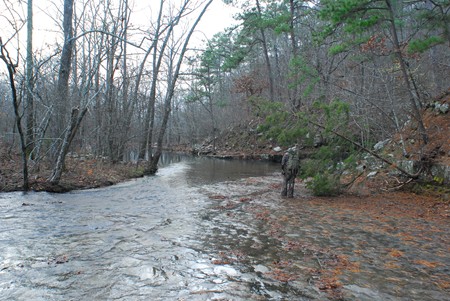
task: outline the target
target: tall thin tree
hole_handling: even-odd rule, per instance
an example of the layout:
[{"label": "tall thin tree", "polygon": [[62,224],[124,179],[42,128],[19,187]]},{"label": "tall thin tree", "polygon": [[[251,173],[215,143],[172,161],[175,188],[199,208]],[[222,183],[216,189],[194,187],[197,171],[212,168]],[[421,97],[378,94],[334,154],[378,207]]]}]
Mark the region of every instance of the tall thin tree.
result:
[{"label": "tall thin tree", "polygon": [[164,136],[167,128],[168,120],[170,116],[172,105],[172,101],[174,97],[176,85],[178,80],[183,62],[191,37],[200,21],[210,5],[214,0],[208,0],[204,6],[184,39],[179,53],[174,55],[178,58],[173,57],[174,53],[169,54],[167,86],[164,104],[163,117],[162,124],[156,140],[157,143],[156,150],[147,167],[147,173],[154,173],[157,171],[157,167],[162,151],[162,145]]},{"label": "tall thin tree", "polygon": [[16,88],[14,76],[16,72],[16,68],[17,64],[12,60],[6,48],[6,45],[3,44],[1,37],[0,38],[0,58],[5,64],[7,68],[8,72],[9,82],[11,90],[12,95],[12,99],[15,117],[15,124],[17,128],[19,134],[21,145],[22,166],[23,180],[23,188],[25,191],[29,190],[28,167],[28,162],[26,150],[26,145],[25,136],[22,125],[22,115],[19,109],[19,101]]},{"label": "tall thin tree", "polygon": [[33,80],[33,0],[28,0],[27,7],[27,40],[26,73],[26,78],[25,82],[26,92],[26,135],[27,155],[31,155],[31,158],[33,158],[32,152],[34,148],[34,111],[33,88],[34,85]]}]

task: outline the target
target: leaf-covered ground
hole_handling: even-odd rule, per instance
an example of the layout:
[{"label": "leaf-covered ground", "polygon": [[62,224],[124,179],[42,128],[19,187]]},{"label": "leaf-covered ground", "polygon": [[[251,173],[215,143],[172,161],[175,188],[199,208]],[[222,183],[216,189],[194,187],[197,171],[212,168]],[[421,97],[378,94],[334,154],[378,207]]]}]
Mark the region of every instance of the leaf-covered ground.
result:
[{"label": "leaf-covered ground", "polygon": [[[66,160],[66,167],[59,185],[50,185],[47,180],[50,176],[52,171],[50,167],[47,163],[43,162],[38,165],[35,165],[30,161],[29,178],[31,190],[42,191],[64,192],[77,189],[85,189],[112,185],[142,175],[142,166],[130,163],[126,163],[112,164],[101,159],[72,157],[69,156]],[[23,181],[22,172],[22,162],[19,154],[9,151],[8,148],[0,144],[0,191],[9,191],[22,190]]]},{"label": "leaf-covered ground", "polygon": [[449,203],[436,198],[404,193],[377,194],[364,197],[343,196],[335,198],[318,198],[310,196],[302,183],[297,183],[295,199],[280,198],[279,194],[281,178],[267,177],[249,179],[209,188],[208,192],[216,214],[213,218],[217,225],[209,234],[209,239],[214,241],[214,245],[221,245],[222,249],[217,251],[216,264],[231,264],[238,268],[245,269],[252,265],[266,286],[275,285],[284,291],[285,297],[310,299],[371,300],[445,300],[450,294],[450,232],[450,210]]}]

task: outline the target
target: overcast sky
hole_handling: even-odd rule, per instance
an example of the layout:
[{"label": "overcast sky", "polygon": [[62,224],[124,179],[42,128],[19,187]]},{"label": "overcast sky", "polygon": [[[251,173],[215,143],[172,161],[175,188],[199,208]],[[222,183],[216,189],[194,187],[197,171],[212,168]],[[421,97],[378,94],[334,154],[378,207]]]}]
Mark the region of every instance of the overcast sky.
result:
[{"label": "overcast sky", "polygon": [[[62,37],[61,29],[55,25],[61,23],[62,0],[35,0],[33,4],[34,14],[34,49],[46,48],[45,45],[54,45],[56,40],[61,41]],[[216,33],[233,24],[233,15],[238,11],[222,3],[222,0],[214,0],[198,26],[196,34],[193,38],[193,42],[197,43],[206,38],[210,38]],[[148,23],[148,17],[152,11],[157,11],[159,7],[159,1],[155,0],[149,0],[145,1],[139,0],[129,0],[134,6],[134,10],[132,16],[132,24],[139,27],[141,22],[141,24]],[[25,47],[26,35],[25,30],[20,36],[22,47]],[[1,27],[3,27],[0,22],[0,31],[4,31]]]}]

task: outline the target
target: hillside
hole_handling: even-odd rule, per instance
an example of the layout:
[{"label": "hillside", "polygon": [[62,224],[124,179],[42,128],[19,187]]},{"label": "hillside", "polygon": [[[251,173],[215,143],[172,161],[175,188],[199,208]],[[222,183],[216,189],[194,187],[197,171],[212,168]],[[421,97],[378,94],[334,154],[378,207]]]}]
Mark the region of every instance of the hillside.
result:
[{"label": "hillside", "polygon": [[[397,164],[412,174],[420,172],[419,182],[441,185],[450,183],[450,134],[450,115],[449,111],[450,99],[450,90],[441,96],[432,100],[422,112],[424,124],[427,131],[429,141],[425,146],[420,140],[420,134],[414,122],[408,122],[399,133],[395,134],[392,138],[378,143],[375,148],[378,154],[395,164]],[[231,158],[279,161],[287,148],[280,147],[276,142],[264,139],[262,134],[257,132],[257,128],[261,120],[254,119],[247,124],[242,124],[226,129],[215,140],[215,151],[212,139],[205,140],[203,144],[191,150],[194,154],[224,158]],[[366,156],[367,160],[363,160],[360,165],[365,167],[365,172],[355,181],[354,185],[360,188],[350,188],[350,190],[359,194],[364,194],[381,190],[389,190],[401,187],[405,184],[410,182],[410,179],[406,179],[394,168],[383,163],[371,156]],[[302,155],[306,157],[318,149],[304,147]]]},{"label": "hillside", "polygon": [[412,173],[421,172],[420,180],[440,184],[450,184],[450,115],[449,111],[450,101],[450,90],[444,94],[430,102],[423,111],[423,117],[424,125],[427,131],[428,139],[428,143],[424,145],[420,140],[421,136],[414,122],[410,122],[398,133],[394,136],[380,152],[385,156],[389,157]]}]

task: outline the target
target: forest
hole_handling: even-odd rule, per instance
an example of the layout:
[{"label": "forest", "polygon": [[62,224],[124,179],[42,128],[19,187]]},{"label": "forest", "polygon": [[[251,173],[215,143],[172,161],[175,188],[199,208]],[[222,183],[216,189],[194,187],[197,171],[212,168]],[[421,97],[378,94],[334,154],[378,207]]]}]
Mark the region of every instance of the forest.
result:
[{"label": "forest", "polygon": [[[135,22],[135,1],[54,0],[51,5],[57,34],[54,42],[41,49],[33,46],[38,38],[33,33],[34,1],[2,0],[0,48],[0,162],[6,162],[14,154],[20,154],[20,170],[13,171],[21,176],[23,189],[28,191],[37,171],[48,170],[45,182],[57,185],[67,169],[66,158],[83,157],[118,164],[125,162],[142,162],[143,174],[155,174],[163,150],[175,146],[193,149],[208,141],[215,151],[216,138],[238,126],[244,126],[275,146],[287,147],[295,144],[314,149],[303,171],[305,177],[313,177],[319,192],[337,181],[345,169],[355,167],[362,155],[368,153],[393,166],[392,158],[381,157],[372,150],[377,143],[396,137],[396,149],[402,157],[428,163],[437,154],[448,157],[448,103],[450,64],[450,0],[222,0],[226,5],[238,11],[229,27],[200,43],[193,43],[199,25],[214,0],[152,0],[143,23]],[[443,118],[444,141],[435,141],[429,130],[434,126],[425,120],[424,111],[430,107]],[[414,130],[415,136],[407,141],[401,132],[407,125]],[[416,179],[418,174],[398,167],[405,176]],[[0,166],[0,181],[8,176],[8,171]]]}]

